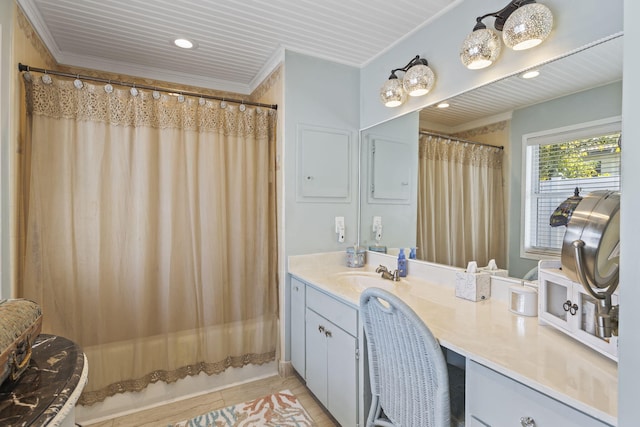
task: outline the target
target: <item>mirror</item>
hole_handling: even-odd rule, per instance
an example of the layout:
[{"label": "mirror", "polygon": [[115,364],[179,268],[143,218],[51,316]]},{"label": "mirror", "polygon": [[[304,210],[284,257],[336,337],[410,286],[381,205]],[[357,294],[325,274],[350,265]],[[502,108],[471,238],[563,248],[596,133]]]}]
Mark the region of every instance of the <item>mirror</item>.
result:
[{"label": "mirror", "polygon": [[[459,138],[505,146],[503,168],[505,209],[508,213],[505,233],[509,240],[506,245],[510,276],[521,277],[537,264],[537,260],[520,258],[520,210],[522,157],[521,136],[529,124],[540,119],[532,113],[545,108],[545,104],[563,98],[569,100],[578,93],[591,90],[611,90],[621,97],[622,63],[622,34],[558,59],[541,64],[535,68],[541,72],[535,79],[524,79],[518,75],[510,76],[447,100],[449,108],[437,108],[436,103],[417,111],[361,131],[360,176],[360,245],[367,247],[376,245],[376,233],[373,228],[374,218],[380,217],[382,228],[380,245],[392,248],[416,246],[418,150],[419,129],[428,129],[439,134],[455,135]],[[584,105],[560,111],[578,123],[598,119],[584,114],[584,118],[577,116],[584,113]],[[612,105],[610,116],[621,115],[621,105]],[[502,125],[502,140],[495,140],[496,131]],[[494,140],[484,140],[489,135]]]}]

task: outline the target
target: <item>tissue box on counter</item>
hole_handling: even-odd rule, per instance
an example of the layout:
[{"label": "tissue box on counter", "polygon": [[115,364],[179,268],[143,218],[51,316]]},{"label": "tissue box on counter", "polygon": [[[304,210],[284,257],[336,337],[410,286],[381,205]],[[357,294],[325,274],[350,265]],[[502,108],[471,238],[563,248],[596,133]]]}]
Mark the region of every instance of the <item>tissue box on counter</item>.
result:
[{"label": "tissue box on counter", "polygon": [[491,290],[490,281],[491,283],[491,275],[486,272],[469,273],[465,271],[464,272],[456,271],[455,290],[455,296],[469,300],[476,301],[489,299]]},{"label": "tissue box on counter", "polygon": [[494,276],[504,277],[508,277],[508,270],[504,269],[489,269],[488,267],[478,268],[479,273],[480,272],[484,272]]},{"label": "tissue box on counter", "polygon": [[480,268],[479,267],[478,272],[486,272],[494,276],[504,277],[508,277],[508,270],[504,269],[499,269],[497,266],[495,259],[491,259],[486,267]]}]

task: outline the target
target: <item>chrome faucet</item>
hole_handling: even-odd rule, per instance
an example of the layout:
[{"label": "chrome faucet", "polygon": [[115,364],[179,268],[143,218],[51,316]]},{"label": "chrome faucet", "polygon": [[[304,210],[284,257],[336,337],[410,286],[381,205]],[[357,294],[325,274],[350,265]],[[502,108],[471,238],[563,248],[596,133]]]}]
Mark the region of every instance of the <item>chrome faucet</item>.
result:
[{"label": "chrome faucet", "polygon": [[400,281],[399,272],[397,269],[392,272],[389,271],[386,266],[380,265],[379,266],[376,270],[376,273],[381,273],[381,278],[396,281]]}]

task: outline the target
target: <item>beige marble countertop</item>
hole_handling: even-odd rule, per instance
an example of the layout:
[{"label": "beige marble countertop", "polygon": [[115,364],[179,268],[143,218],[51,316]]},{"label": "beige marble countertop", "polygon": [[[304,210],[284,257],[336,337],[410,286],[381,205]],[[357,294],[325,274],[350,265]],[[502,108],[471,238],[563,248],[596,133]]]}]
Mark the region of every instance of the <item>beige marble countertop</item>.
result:
[{"label": "beige marble countertop", "polygon": [[[386,288],[409,304],[425,322],[443,346],[512,378],[609,424],[617,425],[617,363],[549,326],[539,325],[537,317],[522,317],[509,311],[504,292],[493,288],[490,300],[474,302],[455,297],[454,280],[456,268],[410,260],[406,279],[400,282],[384,281]],[[289,273],[355,307],[359,306],[359,297],[364,287],[375,284],[374,271],[379,263],[392,268],[395,259],[386,255],[367,253],[367,266],[355,269],[346,267],[344,251],[289,257]],[[355,274],[360,279],[347,279]]]}]

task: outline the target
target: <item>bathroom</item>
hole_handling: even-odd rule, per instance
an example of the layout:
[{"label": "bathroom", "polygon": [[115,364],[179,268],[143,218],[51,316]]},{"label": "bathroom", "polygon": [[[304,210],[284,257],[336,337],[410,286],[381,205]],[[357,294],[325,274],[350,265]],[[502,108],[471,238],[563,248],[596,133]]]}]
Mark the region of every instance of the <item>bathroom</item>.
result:
[{"label": "bathroom", "polygon": [[[556,17],[553,37],[546,43],[524,54],[505,53],[494,66],[483,71],[470,72],[462,66],[458,57],[460,40],[472,27],[476,15],[504,7],[503,0],[478,3],[467,0],[453,3],[451,8],[407,37],[400,40],[378,57],[361,68],[346,66],[292,51],[285,51],[283,57],[285,73],[265,97],[266,102],[278,104],[278,147],[281,163],[278,171],[279,241],[279,271],[280,366],[270,366],[271,370],[286,369],[289,360],[288,325],[289,288],[287,260],[289,256],[321,252],[343,251],[357,240],[360,208],[358,193],[358,144],[360,131],[404,115],[560,56],[625,29],[624,42],[624,71],[627,76],[633,76],[639,65],[633,59],[633,41],[638,38],[630,17],[639,8],[630,1],[616,1],[603,7],[599,1],[581,2],[545,1]],[[350,197],[349,201],[321,203],[302,201],[296,191],[297,140],[301,125],[308,127],[301,130],[320,127],[343,131],[350,139],[349,163]],[[19,92],[14,86],[22,83],[17,74],[17,62],[38,66],[36,57],[22,57],[13,35],[15,28],[13,2],[5,2],[2,7],[2,80],[0,104],[3,125],[2,152],[7,153],[13,145],[15,130],[4,125],[15,120],[13,111]],[[393,109],[385,108],[378,100],[379,87],[387,77],[391,68],[401,66],[417,53],[427,58],[438,76],[436,85],[430,94]],[[618,425],[634,425],[635,410],[631,391],[640,374],[634,367],[640,348],[632,335],[620,342]],[[631,141],[625,148],[622,170],[623,182],[636,182],[637,174],[630,162],[637,158],[634,136],[640,129],[633,119],[638,102],[634,96],[635,78],[623,81],[622,116],[626,141]],[[9,183],[3,179],[2,195],[3,217],[2,296],[11,295],[11,230],[6,216],[11,200]],[[621,216],[623,240],[639,236],[630,214]],[[621,281],[630,283],[637,274],[633,261],[622,262]],[[334,230],[334,217],[343,217],[345,221],[345,242],[338,242]],[[621,310],[622,325],[640,324],[634,312]],[[637,259],[634,247],[623,243],[622,259]],[[636,200],[629,197],[623,199],[622,208],[628,212],[635,208]],[[624,299],[633,299],[635,288],[621,288]],[[392,223],[383,215],[386,236],[392,236]],[[4,155],[2,162],[3,176],[7,176],[9,161]],[[6,53],[11,51],[13,45],[16,50],[11,61]],[[519,277],[527,270],[528,265],[517,270]],[[519,215],[509,221],[519,224]],[[510,259],[506,268],[516,268]],[[429,43],[424,41],[437,39],[438,43]],[[310,79],[317,84],[311,85],[305,83]],[[512,192],[512,204],[517,196]],[[623,2],[625,9],[623,26]]]}]

